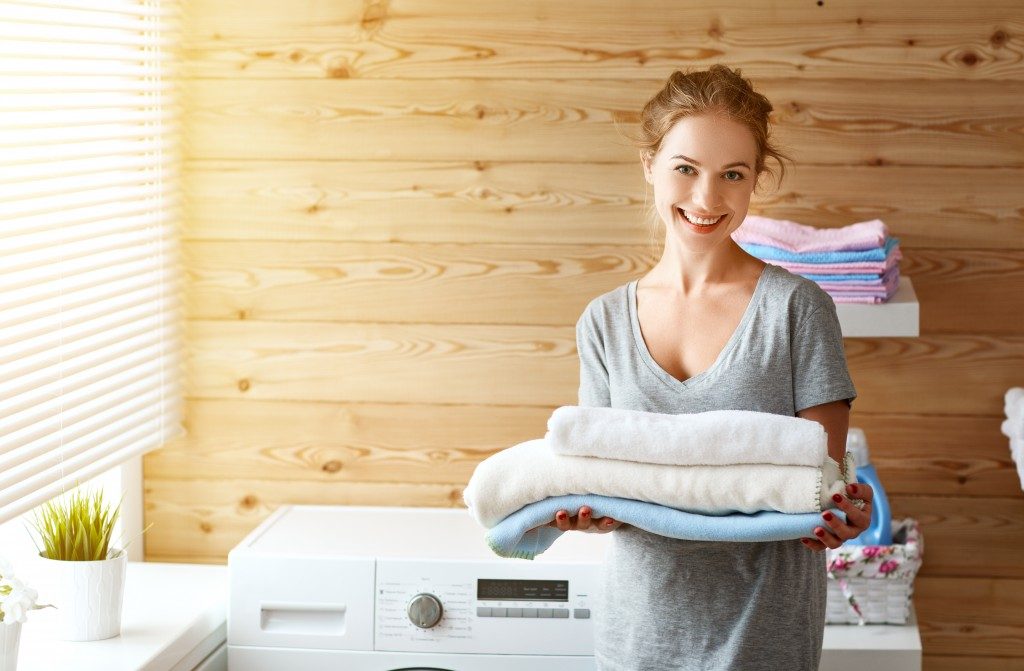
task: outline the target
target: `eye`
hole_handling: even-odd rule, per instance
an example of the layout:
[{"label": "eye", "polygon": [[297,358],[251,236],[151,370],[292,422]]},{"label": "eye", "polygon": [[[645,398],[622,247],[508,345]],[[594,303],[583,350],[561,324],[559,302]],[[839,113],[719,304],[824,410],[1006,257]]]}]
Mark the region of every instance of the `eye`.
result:
[{"label": "eye", "polygon": [[743,174],[737,171],[728,171],[725,175],[733,174],[737,176],[735,179],[730,179],[727,181],[740,181],[744,178]]},{"label": "eye", "polygon": [[[687,169],[691,169],[692,171],[692,166],[687,165],[683,164],[674,169],[677,171],[685,168]],[[680,174],[689,174],[684,172]]]}]

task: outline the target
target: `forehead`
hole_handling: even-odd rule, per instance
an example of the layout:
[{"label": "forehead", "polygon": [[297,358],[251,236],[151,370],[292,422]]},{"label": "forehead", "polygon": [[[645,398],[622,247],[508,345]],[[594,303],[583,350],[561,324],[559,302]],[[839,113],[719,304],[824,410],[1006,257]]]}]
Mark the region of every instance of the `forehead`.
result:
[{"label": "forehead", "polygon": [[727,117],[719,116],[700,115],[685,117],[676,122],[663,139],[659,156],[663,158],[668,158],[677,154],[682,154],[694,159],[705,166],[719,167],[737,161],[746,161],[752,166],[756,157],[757,147],[753,135],[747,127]]}]

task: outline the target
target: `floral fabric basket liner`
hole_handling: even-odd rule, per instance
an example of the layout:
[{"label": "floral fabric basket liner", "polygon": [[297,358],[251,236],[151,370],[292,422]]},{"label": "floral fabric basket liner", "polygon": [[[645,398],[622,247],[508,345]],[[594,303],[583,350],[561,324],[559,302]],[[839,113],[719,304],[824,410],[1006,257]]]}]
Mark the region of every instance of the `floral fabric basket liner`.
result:
[{"label": "floral fabric basket liner", "polygon": [[860,604],[852,588],[857,584],[883,584],[882,596],[873,597],[884,599],[886,592],[905,595],[903,606],[909,610],[909,601],[912,591],[912,582],[923,562],[923,541],[918,520],[908,518],[894,522],[892,526],[893,545],[845,545],[835,549],[826,548],[828,579],[837,583],[850,610],[856,615],[857,623],[861,625],[867,623],[863,612],[868,589],[863,591]]}]

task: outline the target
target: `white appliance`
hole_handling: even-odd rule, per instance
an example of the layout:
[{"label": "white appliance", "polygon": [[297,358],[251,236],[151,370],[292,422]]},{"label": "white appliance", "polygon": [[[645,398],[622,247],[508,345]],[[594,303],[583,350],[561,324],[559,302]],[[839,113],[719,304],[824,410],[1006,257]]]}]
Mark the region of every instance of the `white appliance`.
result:
[{"label": "white appliance", "polygon": [[505,559],[493,554],[484,541],[484,532],[464,509],[334,506],[285,506],[277,510],[229,553],[228,665],[231,671],[484,671],[594,671],[592,618],[599,581],[599,567],[611,539],[610,534],[567,533],[535,560]]},{"label": "white appliance", "polygon": [[[569,532],[535,560],[502,559],[485,546],[483,531],[463,508],[284,506],[271,515],[229,553],[228,669],[239,671],[594,671],[592,618],[598,605],[599,572],[612,535]],[[899,671],[920,671],[922,652],[914,607],[908,625],[826,625],[820,669],[830,671],[862,671],[866,668]]]}]

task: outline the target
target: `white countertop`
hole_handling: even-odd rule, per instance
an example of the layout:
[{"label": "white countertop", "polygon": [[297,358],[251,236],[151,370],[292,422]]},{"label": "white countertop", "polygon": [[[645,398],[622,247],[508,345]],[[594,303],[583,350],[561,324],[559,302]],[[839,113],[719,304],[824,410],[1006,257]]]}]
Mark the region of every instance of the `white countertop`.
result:
[{"label": "white countertop", "polygon": [[[190,670],[226,639],[227,566],[128,562],[122,616],[121,636],[99,641],[73,642],[58,640],[50,634],[54,609],[31,610],[22,629],[17,671],[53,671],[57,669],[73,669],[77,671],[127,671],[131,670],[164,671],[181,668]],[[40,588],[40,601],[46,602],[46,595]]]}]

